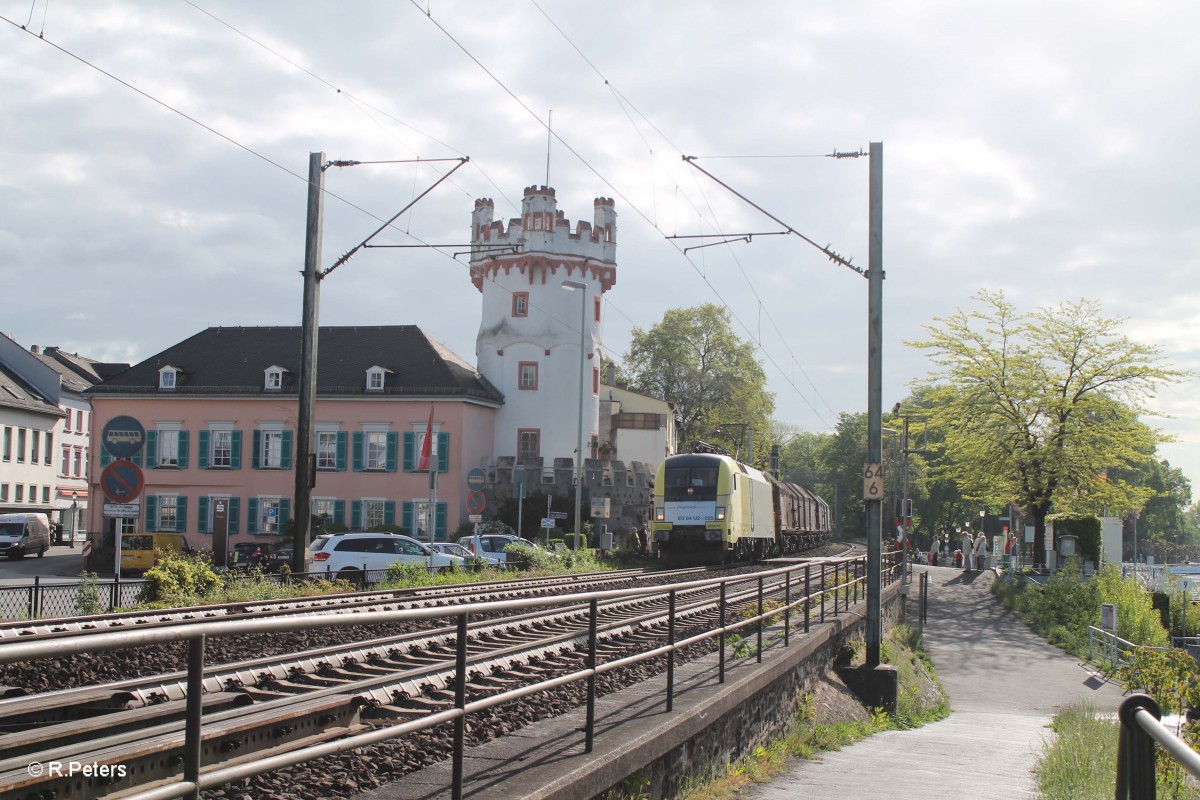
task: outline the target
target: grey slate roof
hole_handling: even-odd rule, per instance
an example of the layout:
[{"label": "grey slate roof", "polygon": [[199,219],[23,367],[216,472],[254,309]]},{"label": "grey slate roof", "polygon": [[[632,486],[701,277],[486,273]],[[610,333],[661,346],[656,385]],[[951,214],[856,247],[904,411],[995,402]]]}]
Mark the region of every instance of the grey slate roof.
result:
[{"label": "grey slate roof", "polygon": [[[301,348],[301,327],[211,327],[92,387],[88,395],[273,395],[294,396],[298,394]],[[318,332],[318,396],[459,396],[500,404],[504,397],[467,362],[415,326],[321,327]],[[377,366],[390,370],[383,392],[365,390],[367,369]],[[175,390],[159,390],[159,370],[167,365],[180,370]],[[265,391],[265,370],[272,366],[284,367],[282,390]]]},{"label": "grey slate roof", "polygon": [[5,365],[0,363],[0,407],[12,408],[59,417],[64,416],[64,412],[54,404],[50,402]]}]

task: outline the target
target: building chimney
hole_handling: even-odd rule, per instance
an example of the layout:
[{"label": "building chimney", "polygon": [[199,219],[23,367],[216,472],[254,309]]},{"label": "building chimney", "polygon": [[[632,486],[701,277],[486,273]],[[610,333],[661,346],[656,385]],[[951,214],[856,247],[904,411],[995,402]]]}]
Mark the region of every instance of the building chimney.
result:
[{"label": "building chimney", "polygon": [[30,348],[31,353],[35,355],[39,354],[40,350],[39,351],[39,346],[35,345],[31,345]]},{"label": "building chimney", "polygon": [[610,362],[607,366],[606,375],[606,384],[610,386],[615,386],[615,377],[616,373],[615,368],[615,364]]}]

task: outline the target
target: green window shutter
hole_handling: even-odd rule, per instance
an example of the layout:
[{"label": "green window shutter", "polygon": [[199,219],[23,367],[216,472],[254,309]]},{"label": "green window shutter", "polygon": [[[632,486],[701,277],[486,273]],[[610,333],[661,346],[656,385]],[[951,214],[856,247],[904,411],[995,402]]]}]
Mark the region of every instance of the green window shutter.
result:
[{"label": "green window shutter", "polygon": [[101,446],[100,458],[99,463],[101,467],[107,466],[112,460],[111,456],[106,449]]},{"label": "green window shutter", "polygon": [[227,522],[227,534],[231,536],[239,532],[240,512],[240,498],[233,497],[229,499]]},{"label": "green window shutter", "polygon": [[198,434],[198,444],[197,465],[199,469],[208,469],[209,465],[209,450],[210,446],[208,430],[201,430]]},{"label": "green window shutter", "polygon": [[262,438],[260,429],[252,431],[252,458],[251,469],[259,469],[261,462],[261,454]]},{"label": "green window shutter", "polygon": [[209,506],[210,497],[201,495],[198,499],[197,532],[205,535],[211,533],[208,522]]},{"label": "green window shutter", "polygon": [[395,501],[385,501],[384,512],[384,517],[383,521],[385,525],[395,525]]},{"label": "green window shutter", "polygon": [[189,446],[189,432],[185,430],[179,431],[178,454],[178,468],[182,470],[188,468]]},{"label": "green window shutter", "polygon": [[338,525],[345,525],[345,501],[339,499],[334,501],[333,522]]},{"label": "green window shutter", "polygon": [[410,534],[413,532],[413,518],[414,510],[412,502],[407,501],[402,503],[402,516],[401,527],[405,533]]},{"label": "green window shutter", "polygon": [[247,507],[248,505],[247,520],[247,534],[256,534],[258,531],[258,509],[259,503],[257,498],[248,498]]},{"label": "green window shutter", "polygon": [[283,431],[281,438],[281,450],[280,469],[291,469],[292,463],[292,449],[293,431]]},{"label": "green window shutter", "polygon": [[280,518],[279,523],[281,533],[284,529],[284,523],[291,519],[291,498],[284,498],[280,500],[279,509]]},{"label": "green window shutter", "polygon": [[133,456],[131,460],[136,466],[143,467],[143,452],[145,449],[144,447],[142,452],[141,450]]},{"label": "green window shutter", "polygon": [[402,472],[411,472],[415,471],[415,434],[412,432],[405,432],[403,444],[403,461]]},{"label": "green window shutter", "polygon": [[343,431],[338,431],[336,438],[336,471],[346,471],[347,467],[347,433]]},{"label": "green window shutter", "polygon": [[242,444],[242,431],[236,430],[231,432],[231,449],[230,468],[236,470],[241,468]]},{"label": "green window shutter", "polygon": [[395,472],[397,465],[398,435],[395,431],[386,433],[386,472]]},{"label": "green window shutter", "polygon": [[157,462],[157,431],[150,430],[146,432],[145,444],[143,451],[145,454],[145,466],[148,470],[156,468]]},{"label": "green window shutter", "polygon": [[444,473],[448,472],[449,460],[449,432],[439,432],[437,435],[437,449],[438,465],[437,469],[439,473]]},{"label": "green window shutter", "polygon": [[356,431],[353,435],[353,471],[358,472],[363,471],[364,449],[364,434]]},{"label": "green window shutter", "polygon": [[357,531],[361,530],[362,522],[362,511],[363,513],[362,501],[356,500],[351,502],[351,524],[350,526],[352,531]]},{"label": "green window shutter", "polygon": [[185,496],[177,496],[177,510],[176,527],[175,532],[180,533],[186,532],[187,528],[187,512],[188,498]]},{"label": "green window shutter", "polygon": [[157,496],[151,495],[147,495],[145,503],[145,532],[157,532]]},{"label": "green window shutter", "polygon": [[439,501],[436,505],[435,520],[435,531],[433,541],[446,541],[447,504]]}]

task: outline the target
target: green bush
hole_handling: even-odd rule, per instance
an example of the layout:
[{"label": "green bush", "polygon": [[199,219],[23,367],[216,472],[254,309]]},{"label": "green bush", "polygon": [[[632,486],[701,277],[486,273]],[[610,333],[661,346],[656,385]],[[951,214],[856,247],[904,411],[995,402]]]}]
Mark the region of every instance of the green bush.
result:
[{"label": "green bush", "polygon": [[168,550],[158,550],[157,563],[144,574],[145,581],[138,598],[139,602],[173,605],[188,605],[217,594],[223,587],[221,579],[213,569],[211,560],[203,555],[188,555]]},{"label": "green bush", "polygon": [[555,572],[561,563],[556,555],[545,549],[517,543],[513,543],[505,546],[505,553],[512,554],[529,568],[537,571],[550,572]]},{"label": "green bush", "polygon": [[1101,562],[1101,520],[1094,516],[1060,514],[1048,516],[1047,521],[1053,523],[1056,537],[1064,535],[1072,535],[1077,537],[1078,554],[1080,558],[1090,561],[1098,567]]},{"label": "green bush", "polygon": [[100,598],[100,594],[97,573],[84,571],[81,576],[76,595],[76,610],[79,615],[95,615],[103,613],[106,609]]}]

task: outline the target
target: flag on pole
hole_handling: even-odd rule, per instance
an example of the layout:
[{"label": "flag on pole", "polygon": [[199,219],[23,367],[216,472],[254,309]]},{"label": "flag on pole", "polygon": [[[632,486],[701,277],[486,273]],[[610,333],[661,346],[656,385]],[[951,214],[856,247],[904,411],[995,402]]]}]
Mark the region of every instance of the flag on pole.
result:
[{"label": "flag on pole", "polygon": [[423,441],[416,471],[421,472],[432,471],[431,459],[432,455],[432,445],[434,436],[433,427],[433,415],[434,409],[432,403],[431,406],[425,437]]}]

